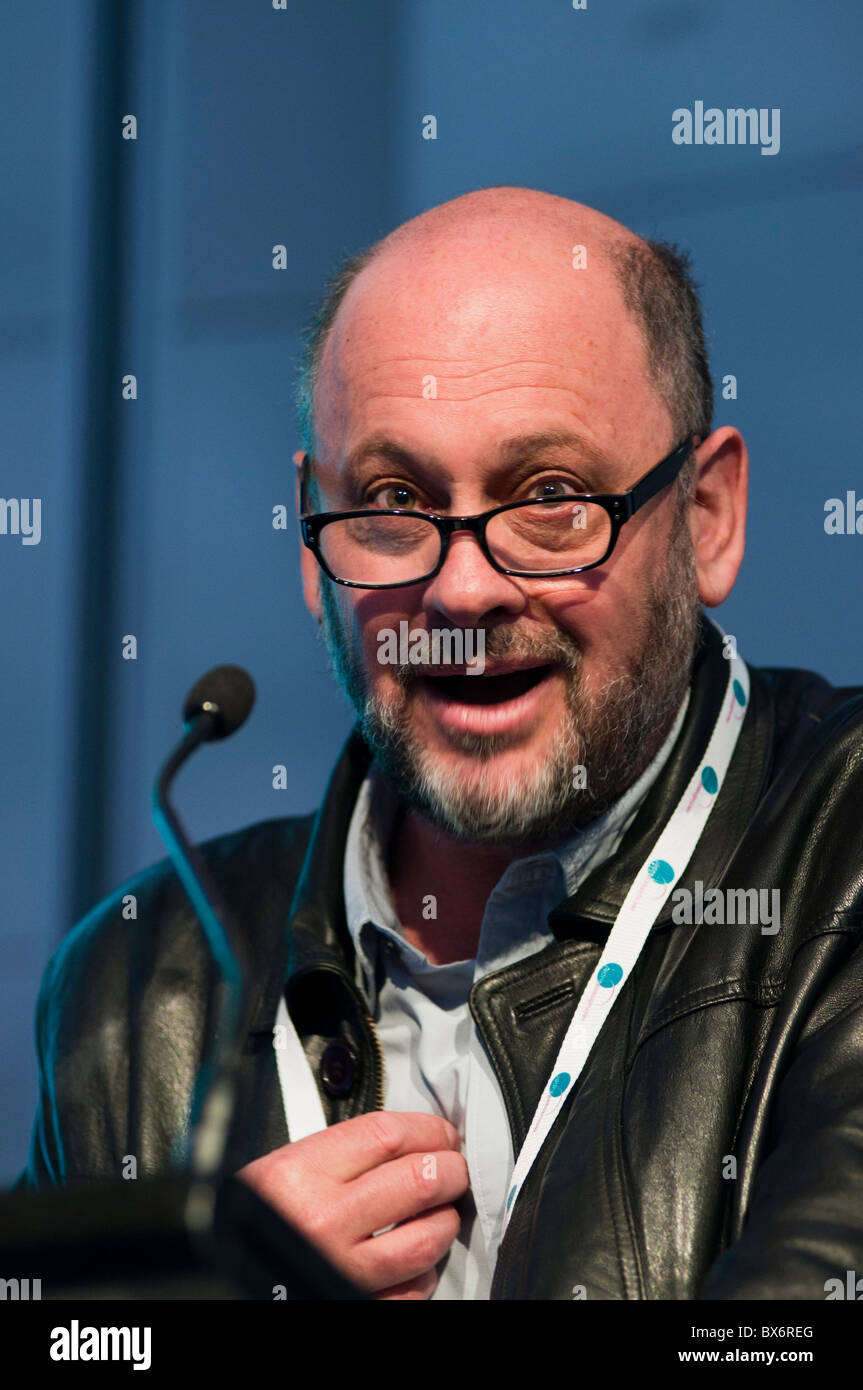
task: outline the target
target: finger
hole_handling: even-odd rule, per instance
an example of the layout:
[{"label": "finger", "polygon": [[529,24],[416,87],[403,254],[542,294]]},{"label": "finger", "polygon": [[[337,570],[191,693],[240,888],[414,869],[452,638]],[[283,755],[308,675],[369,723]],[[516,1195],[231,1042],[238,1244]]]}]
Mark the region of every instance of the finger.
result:
[{"label": "finger", "polygon": [[458,1133],[450,1122],[438,1116],[412,1112],[373,1111],[337,1124],[288,1146],[299,1153],[301,1147],[305,1149],[309,1160],[319,1171],[335,1181],[349,1182],[380,1165],[409,1154],[459,1149]]},{"label": "finger", "polygon": [[368,1240],[355,1247],[346,1260],[345,1268],[349,1278],[361,1289],[367,1292],[380,1292],[420,1278],[432,1272],[447,1253],[458,1235],[461,1225],[459,1214],[453,1206],[441,1206],[418,1216],[381,1236]]},{"label": "finger", "polygon": [[435,1153],[407,1155],[371,1170],[343,1188],[340,1203],[340,1219],[353,1241],[367,1239],[376,1233],[443,1204],[456,1203],[470,1186],[467,1165],[462,1155],[446,1150]]}]

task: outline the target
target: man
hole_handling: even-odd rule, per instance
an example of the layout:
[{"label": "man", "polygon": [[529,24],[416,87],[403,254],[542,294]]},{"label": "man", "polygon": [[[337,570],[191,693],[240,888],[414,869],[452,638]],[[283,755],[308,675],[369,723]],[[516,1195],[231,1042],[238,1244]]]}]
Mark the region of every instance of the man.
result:
[{"label": "man", "polygon": [[[232,1167],[376,1298],[824,1298],[829,1280],[863,1268],[863,891],[859,821],[863,784],[863,691],[835,689],[811,672],[749,668],[703,612],[729,595],[743,557],[748,453],[735,428],[712,429],[712,390],[696,296],[682,259],[580,204],[526,189],[492,188],[456,199],[404,225],[336,277],[310,340],[302,395],[306,448],[297,454],[304,593],[360,717],[315,819],[271,821],[209,844],[206,859],[243,930],[256,973],[246,1009],[241,1111],[232,1138]],[[209,978],[199,928],[170,867],[159,865],[96,908],[47,969],[38,1018],[42,1093],[27,1181],[116,1173],[129,1153],[143,1173],[163,1169],[184,1126],[204,1037]],[[129,1027],[129,984],[144,985],[140,1032]],[[119,907],[130,891],[139,903],[134,946]]]}]

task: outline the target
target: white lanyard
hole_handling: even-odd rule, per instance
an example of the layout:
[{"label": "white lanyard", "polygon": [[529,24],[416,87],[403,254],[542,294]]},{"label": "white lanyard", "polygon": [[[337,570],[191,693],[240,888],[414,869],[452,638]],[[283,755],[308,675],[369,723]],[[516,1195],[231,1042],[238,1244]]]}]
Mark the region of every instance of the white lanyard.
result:
[{"label": "white lanyard", "polygon": [[635,964],[659,912],[689,862],[716,800],[737,742],[749,697],[749,675],[744,661],[737,655],[731,658],[726,694],[704,755],[675,810],[632,883],[592,976],[582,993],[514,1168],[504,1215],[502,1235],[507,1229],[516,1197],[563,1104],[584,1067],[595,1040]]},{"label": "white lanyard", "polygon": [[327,1128],[327,1123],[317,1084],[287,1010],[283,994],[279,1001],[274,1032],[274,1044],[278,1076],[290,1143]]},{"label": "white lanyard", "polygon": [[[726,695],[703,758],[655,846],[634,879],[597,966],[581,996],[516,1163],[507,1200],[502,1231],[506,1231],[516,1195],[575,1081],[582,1071],[596,1037],[635,964],[655,920],[692,855],[721,788],[738,737],[749,698],[749,675],[744,661],[737,655],[731,658]],[[274,1035],[277,1069],[289,1138],[292,1142],[327,1128],[327,1122],[316,1082],[282,996],[278,1005]]]}]

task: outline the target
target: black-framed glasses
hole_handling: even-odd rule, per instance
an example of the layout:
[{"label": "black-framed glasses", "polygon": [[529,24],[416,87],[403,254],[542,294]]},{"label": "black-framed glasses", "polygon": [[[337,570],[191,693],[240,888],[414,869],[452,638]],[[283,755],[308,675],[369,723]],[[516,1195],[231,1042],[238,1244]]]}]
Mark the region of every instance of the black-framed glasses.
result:
[{"label": "black-framed glasses", "polygon": [[344,586],[367,589],[398,588],[426,581],[438,574],[445,561],[451,536],[464,530],[474,535],[485,557],[495,570],[512,577],[547,578],[577,574],[603,564],[611,555],[623,525],[650,499],[675,480],[695,445],[695,436],[689,436],[624,494],[572,494],[507,503],[475,516],[448,516],[405,509],[367,509],[311,514],[307,509],[309,454],[304,455],[301,468],[300,523],[302,539],[331,580]]}]

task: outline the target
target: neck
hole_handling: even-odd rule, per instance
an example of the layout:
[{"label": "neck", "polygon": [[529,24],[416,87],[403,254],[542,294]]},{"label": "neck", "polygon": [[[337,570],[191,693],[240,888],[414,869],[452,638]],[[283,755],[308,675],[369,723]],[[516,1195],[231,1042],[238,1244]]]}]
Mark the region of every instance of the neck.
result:
[{"label": "neck", "polygon": [[537,851],[541,846],[524,842],[507,845],[493,845],[457,840],[435,827],[413,810],[402,813],[392,839],[388,869],[394,904],[407,940],[423,951],[432,964],[444,964],[476,957],[485,905],[496,883],[512,861]]}]

